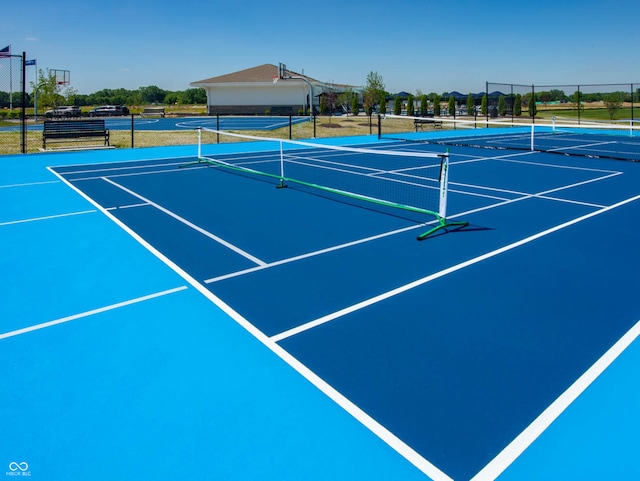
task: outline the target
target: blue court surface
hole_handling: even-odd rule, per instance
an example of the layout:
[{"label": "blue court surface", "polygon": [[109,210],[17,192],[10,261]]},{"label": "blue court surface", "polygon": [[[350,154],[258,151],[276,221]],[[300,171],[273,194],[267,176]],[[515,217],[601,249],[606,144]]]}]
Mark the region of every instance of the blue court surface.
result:
[{"label": "blue court surface", "polygon": [[[0,158],[0,293],[0,427],[0,465],[8,476],[47,480],[205,479],[210,480],[575,480],[640,478],[640,345],[639,258],[640,163],[542,153],[453,147],[450,152],[448,218],[470,224],[416,240],[434,219],[295,185],[276,189],[277,182],[196,162],[196,145],[180,147],[38,154]],[[368,157],[307,148],[288,153],[298,166],[320,162],[319,179],[328,171],[408,186],[439,171],[435,161],[411,168],[369,163]],[[206,145],[207,156],[251,166],[278,164],[278,156],[259,143]],[[375,149],[441,153],[443,148],[360,137],[315,141]]]}]

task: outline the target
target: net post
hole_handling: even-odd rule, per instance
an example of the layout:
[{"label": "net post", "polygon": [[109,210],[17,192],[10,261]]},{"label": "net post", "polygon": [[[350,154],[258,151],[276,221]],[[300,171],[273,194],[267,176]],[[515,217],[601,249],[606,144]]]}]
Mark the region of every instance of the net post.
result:
[{"label": "net post", "polygon": [[442,219],[446,219],[447,201],[448,174],[449,160],[449,148],[445,153],[440,155],[441,159],[440,175],[439,196],[439,215]]},{"label": "net post", "polygon": [[281,139],[279,142],[280,164],[280,173],[279,184],[275,187],[279,189],[283,188],[286,188],[287,186],[284,181],[285,180],[284,173],[284,164],[283,143]]},{"label": "net post", "polygon": [[377,127],[378,133],[378,139],[379,141],[382,137],[381,122],[382,117],[381,114],[379,114],[377,115],[378,119],[378,129]]},{"label": "net post", "polygon": [[180,165],[179,164],[179,168],[189,167],[194,165],[198,165],[203,163],[207,163],[206,159],[203,159],[202,152],[202,137],[201,135],[202,131],[202,127],[198,126],[195,129],[197,133],[197,157],[195,161]]},{"label": "net post", "polygon": [[446,218],[448,189],[448,174],[450,152],[448,148],[444,154],[439,154],[441,159],[440,175],[439,184],[440,182],[439,197],[439,210],[436,215],[438,224],[429,230],[417,236],[417,240],[421,241],[424,240],[431,235],[441,230],[445,230],[452,227],[461,228],[468,226],[470,224],[464,221],[448,222]]},{"label": "net post", "polygon": [[202,158],[201,151],[201,127],[197,127],[197,156],[198,160]]}]

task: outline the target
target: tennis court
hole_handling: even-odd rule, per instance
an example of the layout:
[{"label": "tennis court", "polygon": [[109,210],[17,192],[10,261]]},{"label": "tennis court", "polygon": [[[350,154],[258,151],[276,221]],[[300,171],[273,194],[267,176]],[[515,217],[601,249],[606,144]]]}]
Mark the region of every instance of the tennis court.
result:
[{"label": "tennis court", "polygon": [[201,479],[483,480],[630,478],[640,475],[635,453],[640,425],[638,377],[640,313],[636,295],[640,263],[636,252],[640,234],[634,222],[640,213],[640,164],[630,162],[530,151],[453,146],[449,152],[446,220],[454,224],[418,242],[415,237],[439,222],[444,146],[369,136],[292,144],[287,148],[261,141],[164,148],[47,154],[6,158],[2,164],[2,288],[0,352],[4,385],[0,422],[9,434],[0,439],[0,462],[42,479],[168,479],[186,475]]}]

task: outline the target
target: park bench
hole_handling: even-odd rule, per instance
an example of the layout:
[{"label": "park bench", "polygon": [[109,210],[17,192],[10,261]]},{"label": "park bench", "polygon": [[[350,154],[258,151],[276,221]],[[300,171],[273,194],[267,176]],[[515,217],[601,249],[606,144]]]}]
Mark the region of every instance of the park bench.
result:
[{"label": "park bench", "polygon": [[142,115],[143,117],[150,116],[154,116],[165,117],[165,109],[161,107],[148,107],[143,109]]},{"label": "park bench", "polygon": [[92,141],[99,138],[103,143],[103,146],[109,146],[109,130],[105,128],[105,123],[104,119],[93,119],[89,120],[45,120],[43,127],[43,149],[47,149],[47,142],[73,142]]},{"label": "park bench", "polygon": [[425,125],[432,125],[434,129],[435,128],[442,128],[442,121],[437,119],[427,117],[425,118],[418,118],[414,119],[414,126],[417,132],[418,129],[423,129]]}]

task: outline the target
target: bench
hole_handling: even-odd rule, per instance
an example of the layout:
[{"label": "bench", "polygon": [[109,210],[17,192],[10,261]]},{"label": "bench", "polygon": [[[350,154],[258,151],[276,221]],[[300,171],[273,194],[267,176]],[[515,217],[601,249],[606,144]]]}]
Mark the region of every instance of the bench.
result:
[{"label": "bench", "polygon": [[102,140],[104,146],[109,146],[109,130],[105,128],[105,123],[104,119],[92,119],[90,120],[45,120],[43,127],[43,149],[47,149],[47,143],[58,141],[62,142],[89,141],[96,139]]},{"label": "bench", "polygon": [[147,108],[144,108],[142,114],[141,114],[143,117],[148,116],[154,116],[165,117],[165,109],[161,107],[151,107]]},{"label": "bench", "polygon": [[420,118],[418,119],[414,119],[414,126],[416,130],[425,128],[424,127],[424,125],[431,125],[435,128],[442,128],[442,121],[437,119],[431,118]]}]

